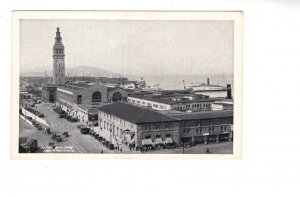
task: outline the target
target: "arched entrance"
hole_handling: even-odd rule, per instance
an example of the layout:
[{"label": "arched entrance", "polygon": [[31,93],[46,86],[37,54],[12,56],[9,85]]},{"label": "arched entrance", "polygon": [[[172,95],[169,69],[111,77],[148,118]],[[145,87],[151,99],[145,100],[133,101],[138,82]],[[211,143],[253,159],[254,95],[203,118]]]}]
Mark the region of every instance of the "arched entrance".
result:
[{"label": "arched entrance", "polygon": [[52,102],[54,102],[54,95],[50,95],[49,97],[49,101]]},{"label": "arched entrance", "polygon": [[92,96],[92,101],[93,103],[97,102],[101,102],[101,93],[99,92],[94,92]]},{"label": "arched entrance", "polygon": [[77,98],[77,104],[82,104],[82,95],[78,95]]},{"label": "arched entrance", "polygon": [[113,92],[112,101],[114,102],[121,101],[122,100],[122,96],[120,92],[115,92],[114,94]]}]

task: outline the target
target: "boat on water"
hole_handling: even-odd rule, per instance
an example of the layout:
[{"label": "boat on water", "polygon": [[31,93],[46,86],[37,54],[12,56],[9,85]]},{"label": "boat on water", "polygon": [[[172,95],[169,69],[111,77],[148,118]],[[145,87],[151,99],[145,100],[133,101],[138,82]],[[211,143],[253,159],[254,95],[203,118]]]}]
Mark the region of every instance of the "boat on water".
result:
[{"label": "boat on water", "polygon": [[190,89],[196,92],[198,92],[205,91],[203,92],[210,91],[226,91],[226,87],[219,85],[211,85],[209,81],[209,78],[207,78],[207,82],[206,84],[204,83],[198,83],[200,82],[195,83],[191,83],[191,85],[187,87],[186,88],[184,84],[184,89]]},{"label": "boat on water", "polygon": [[200,84],[193,84],[188,87],[188,88],[193,90],[194,91],[226,91],[226,87],[218,85],[214,85]]}]

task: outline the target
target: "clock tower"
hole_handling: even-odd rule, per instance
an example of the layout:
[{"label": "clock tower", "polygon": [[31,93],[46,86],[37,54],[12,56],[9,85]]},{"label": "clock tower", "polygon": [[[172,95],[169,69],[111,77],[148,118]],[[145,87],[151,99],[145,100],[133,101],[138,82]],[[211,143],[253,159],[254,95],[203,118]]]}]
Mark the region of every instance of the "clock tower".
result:
[{"label": "clock tower", "polygon": [[60,35],[59,27],[58,27],[56,32],[55,43],[53,47],[53,84],[56,85],[61,85],[65,83],[65,65],[64,56],[65,58],[64,51],[64,46],[62,42],[62,39]]}]

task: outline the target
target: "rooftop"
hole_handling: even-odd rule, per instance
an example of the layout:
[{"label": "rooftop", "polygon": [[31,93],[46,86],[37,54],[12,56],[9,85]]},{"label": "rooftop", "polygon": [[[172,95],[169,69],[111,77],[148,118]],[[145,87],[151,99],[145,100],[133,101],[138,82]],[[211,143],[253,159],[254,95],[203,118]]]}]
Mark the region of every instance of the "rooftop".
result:
[{"label": "rooftop", "polygon": [[171,117],[157,112],[153,110],[140,107],[125,103],[121,102],[118,102],[104,106],[100,108],[100,111],[108,113],[123,119],[130,122],[138,124],[139,123],[145,123],[164,122],[174,121],[177,120]]},{"label": "rooftop", "polygon": [[[84,89],[97,85],[99,85],[99,83],[90,82],[86,82],[80,81],[81,82],[77,82],[61,85],[57,87],[64,89],[71,91],[74,90],[80,90]],[[106,86],[109,90],[119,88],[118,86],[114,87],[108,85],[110,84],[102,84],[100,85]]]},{"label": "rooftop", "polygon": [[[219,100],[221,99],[215,98],[203,98],[197,97],[191,100],[188,99],[184,100],[178,98],[180,97],[176,97],[176,94],[174,97],[167,95],[169,96],[160,95],[156,96],[150,95],[151,96],[135,95],[130,95],[130,97],[140,99],[156,102],[160,103],[169,104],[186,103],[204,102],[214,102]],[[195,97],[195,95],[181,95],[180,94],[181,98],[188,97]],[[180,100],[172,100],[177,98]]]},{"label": "rooftop", "polygon": [[221,110],[219,111],[214,111],[196,112],[189,112],[174,114],[169,114],[170,116],[179,120],[192,120],[207,119],[218,118],[233,117],[233,110]]}]

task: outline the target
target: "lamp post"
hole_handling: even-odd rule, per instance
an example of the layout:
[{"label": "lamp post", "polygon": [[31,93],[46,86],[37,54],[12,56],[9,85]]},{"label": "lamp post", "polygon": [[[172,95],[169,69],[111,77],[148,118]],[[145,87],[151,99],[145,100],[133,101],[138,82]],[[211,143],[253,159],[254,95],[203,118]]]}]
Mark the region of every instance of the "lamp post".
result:
[{"label": "lamp post", "polygon": [[112,134],[112,128],[110,128],[110,142],[112,142],[112,137],[111,132]]}]

